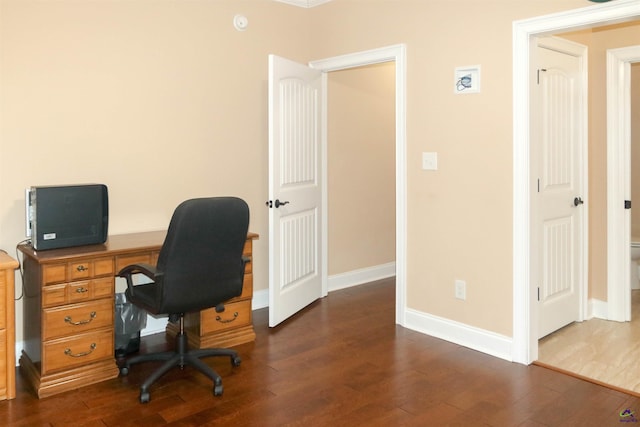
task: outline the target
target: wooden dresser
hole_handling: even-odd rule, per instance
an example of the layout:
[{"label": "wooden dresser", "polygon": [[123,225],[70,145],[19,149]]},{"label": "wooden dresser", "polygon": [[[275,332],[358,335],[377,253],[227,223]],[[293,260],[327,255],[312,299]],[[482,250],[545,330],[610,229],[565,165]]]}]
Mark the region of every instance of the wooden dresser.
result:
[{"label": "wooden dresser", "polygon": [[15,398],[15,321],[14,280],[15,270],[19,265],[17,261],[9,256],[4,252],[0,250],[0,400],[12,399]]},{"label": "wooden dresser", "polygon": [[[19,249],[24,255],[24,337],[25,345],[20,360],[21,369],[39,397],[44,397],[116,377],[119,373],[114,356],[115,275],[121,268],[134,263],[148,263],[155,266],[166,232],[162,231],[110,236],[106,244],[37,251],[29,245],[20,245]],[[206,313],[191,315],[189,325],[189,341],[195,346],[230,346],[254,340],[255,336],[251,320],[252,272],[250,261],[247,268],[242,296],[231,301],[220,319]],[[245,247],[245,256],[252,257],[252,240],[259,236],[250,232]],[[168,324],[167,333],[174,334],[173,324]],[[226,316],[231,312],[232,319]]]}]

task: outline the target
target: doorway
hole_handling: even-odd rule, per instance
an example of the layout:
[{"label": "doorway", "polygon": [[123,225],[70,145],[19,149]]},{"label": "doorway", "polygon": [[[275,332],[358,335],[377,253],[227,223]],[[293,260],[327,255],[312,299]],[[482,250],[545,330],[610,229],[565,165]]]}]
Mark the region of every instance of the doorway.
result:
[{"label": "doorway", "polygon": [[639,2],[619,1],[515,22],[513,35],[514,47],[513,67],[514,113],[514,185],[513,189],[514,207],[513,221],[514,225],[513,244],[514,306],[512,359],[517,362],[529,364],[538,358],[537,326],[538,321],[537,304],[537,287],[532,284],[529,259],[532,252],[530,213],[531,184],[530,179],[530,152],[531,148],[530,133],[530,85],[532,74],[529,66],[532,53],[532,37],[557,33],[564,31],[594,27],[606,24],[631,20],[640,16],[640,6]]},{"label": "doorway", "polygon": [[[619,283],[609,281],[606,289],[599,291],[607,293],[617,292],[626,300],[626,306],[612,307],[614,302],[619,306],[623,298],[610,298],[606,301],[597,302],[598,294],[592,295],[593,317],[581,323],[575,323],[553,334],[539,342],[539,358],[536,363],[570,372],[608,385],[633,392],[639,391],[637,380],[640,370],[635,362],[639,355],[633,344],[640,329],[640,291],[631,291],[629,284],[630,258],[607,259],[609,277],[616,276],[621,278]],[[639,63],[628,63],[640,60],[640,46],[608,49],[618,45],[620,39],[638,43],[626,34],[628,30],[637,31],[638,23],[628,23],[598,29],[593,35],[595,45],[601,48],[600,53],[590,56],[604,68],[604,53],[606,53],[607,77],[606,94],[609,98],[609,106],[605,108],[599,100],[605,98],[605,86],[600,78],[592,83],[591,89],[596,105],[592,108],[609,117],[608,132],[618,133],[627,137],[594,138],[593,150],[602,154],[594,154],[595,164],[600,163],[599,173],[592,177],[595,182],[608,175],[606,198],[623,200],[630,184],[637,183],[640,175],[627,179],[640,172],[637,161],[637,142],[634,142],[633,134],[638,135],[627,120],[637,114],[637,105],[632,102],[636,95],[630,89],[638,90],[637,80],[633,83],[630,71]],[[606,205],[603,193],[597,209],[602,212],[614,210],[607,222],[616,221],[616,216],[622,217],[616,227],[617,233],[608,235],[609,241],[617,241],[622,253],[629,246],[629,236],[639,235],[628,230],[626,220],[630,214],[640,216],[640,211],[636,209],[626,210],[619,204]],[[593,127],[595,134],[605,134],[604,129],[598,133],[598,126],[605,126],[605,117],[598,122],[596,113]],[[631,192],[631,201],[637,200],[640,196]],[[606,151],[619,153],[615,156],[605,156]],[[611,167],[611,160],[616,160],[619,165]],[[613,192],[610,188],[612,184],[619,187]],[[605,248],[598,248],[605,254],[606,244]]]},{"label": "doorway", "polygon": [[395,63],[385,62],[328,73],[328,122],[327,126],[328,144],[327,148],[328,210],[328,284],[331,291],[395,276]]},{"label": "doorway", "polygon": [[[321,282],[318,295],[326,295],[328,291],[327,260],[328,247],[327,242],[327,118],[327,72],[349,69],[378,63],[391,62],[395,63],[395,188],[396,231],[395,235],[396,257],[396,291],[395,318],[397,324],[404,326],[406,301],[406,219],[406,67],[406,45],[395,45],[387,47],[340,56],[312,62],[306,67],[281,58],[284,63],[293,66],[302,73],[320,72],[318,78],[322,80],[319,86],[320,90],[313,89],[313,95],[315,107],[314,114],[319,110],[320,116],[310,131],[315,132],[321,128],[318,154],[315,178],[311,181],[320,194],[319,201],[314,211],[315,220],[310,223],[319,230],[313,237],[309,251],[319,255],[318,271]],[[272,154],[275,150],[273,142],[281,140],[274,135],[281,121],[270,115],[270,197],[277,196],[271,187],[274,180],[274,172],[271,166],[272,160],[281,158]],[[282,296],[273,290],[280,289],[280,282],[270,273],[269,283],[270,293],[270,314],[276,305],[281,305]],[[270,272],[274,271],[273,265],[280,265],[281,251],[275,249],[273,243],[275,239],[270,238]],[[281,90],[270,89],[270,110],[280,111],[276,104],[282,94]],[[301,308],[298,300],[293,298],[289,301],[294,309],[287,313],[289,317]],[[270,66],[270,82],[275,88],[275,66]],[[275,218],[270,214],[270,237],[273,233]],[[297,85],[300,80],[296,78],[285,78],[289,84]],[[287,204],[276,199],[274,204],[275,208]],[[270,64],[275,64],[275,55],[270,55]],[[292,238],[296,241],[295,233],[291,233]],[[276,92],[281,95],[275,96]]]},{"label": "doorway", "polygon": [[[310,62],[310,67],[320,70],[325,74],[334,71],[350,69],[378,63],[391,62],[395,63],[395,211],[395,251],[396,261],[395,265],[396,285],[395,299],[396,303],[395,314],[396,324],[404,326],[406,322],[407,229],[407,175],[406,144],[406,46],[401,44],[334,57]],[[325,224],[321,238],[323,250],[326,260],[327,238],[327,228]],[[323,189],[325,193],[324,199],[325,219],[326,217],[326,181]],[[323,111],[324,125],[326,128],[327,112]],[[325,132],[323,144],[326,148],[327,142]],[[325,291],[328,286],[325,279]],[[327,93],[323,94],[326,102]],[[323,165],[326,171],[326,160]]]},{"label": "doorway", "polygon": [[607,174],[608,258],[608,290],[607,294],[608,312],[607,318],[611,320],[624,321],[631,321],[630,249],[631,239],[631,209],[627,209],[623,204],[625,200],[633,201],[631,197],[631,131],[632,127],[631,116],[631,64],[640,61],[640,45],[607,50],[607,109],[608,113],[607,126],[608,153]]}]

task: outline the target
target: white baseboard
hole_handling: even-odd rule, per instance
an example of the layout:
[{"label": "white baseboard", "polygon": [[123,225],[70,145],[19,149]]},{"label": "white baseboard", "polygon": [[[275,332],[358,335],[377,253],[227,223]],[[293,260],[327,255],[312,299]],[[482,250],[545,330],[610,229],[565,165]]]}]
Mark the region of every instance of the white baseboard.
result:
[{"label": "white baseboard", "polygon": [[[425,334],[451,342],[510,361],[512,360],[511,353],[512,342],[510,338],[457,322],[407,308],[405,327]],[[141,331],[141,337],[166,331],[167,317],[156,318],[149,315],[147,319],[147,327]],[[253,300],[253,310],[268,307],[268,290],[262,290],[254,293]],[[16,343],[16,365],[25,345],[21,341]],[[606,303],[594,300],[592,302],[603,304],[606,308]]]},{"label": "white baseboard", "polygon": [[[395,262],[385,264],[356,270],[331,276],[328,277],[328,290],[329,292],[354,286],[378,280],[395,276]],[[252,308],[254,310],[269,307],[269,290],[265,289],[258,291],[253,291]]]},{"label": "white baseboard", "polygon": [[441,339],[509,361],[513,361],[512,352],[512,338],[474,327],[447,319],[410,309],[406,309],[406,320],[405,327]]},{"label": "white baseboard", "polygon": [[252,310],[255,310],[268,307],[269,305],[269,289],[264,289],[266,290],[254,291],[252,301]]},{"label": "white baseboard", "polygon": [[[390,277],[395,276],[395,262],[385,264],[356,270],[328,277],[328,283],[329,291],[338,290]],[[149,315],[147,318],[147,327],[141,331],[141,336],[164,332],[167,324],[167,317],[155,318]],[[265,308],[269,306],[269,289],[254,291],[252,301],[252,309],[255,310]]]},{"label": "white baseboard", "polygon": [[[512,361],[512,339],[507,337],[447,319],[442,318],[407,308],[406,317],[406,327],[415,331],[446,340],[506,360]],[[329,277],[329,292],[395,276],[395,263],[389,263],[379,266],[361,269]],[[141,336],[165,332],[167,318],[154,318],[148,315],[147,327],[141,331]],[[269,307],[269,289],[254,292],[252,302],[252,310]],[[601,302],[606,308],[606,303]]]},{"label": "white baseboard", "polygon": [[362,284],[395,276],[396,272],[396,262],[390,262],[390,263],[354,270],[347,272],[334,275],[328,277],[328,290],[329,292],[355,286]]},{"label": "white baseboard", "polygon": [[165,332],[168,321],[168,319],[166,316],[157,318],[147,314],[147,323],[145,328],[140,331],[140,335],[143,336],[150,335],[158,333]]},{"label": "white baseboard", "polygon": [[592,318],[604,319],[608,319],[608,303],[594,298],[588,300],[588,315],[585,320]]}]

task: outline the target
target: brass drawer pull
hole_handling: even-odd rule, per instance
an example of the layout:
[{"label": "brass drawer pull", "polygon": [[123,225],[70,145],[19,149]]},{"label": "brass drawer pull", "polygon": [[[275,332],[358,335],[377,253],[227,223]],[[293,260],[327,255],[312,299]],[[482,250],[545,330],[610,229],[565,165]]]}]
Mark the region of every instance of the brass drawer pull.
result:
[{"label": "brass drawer pull", "polygon": [[85,293],[89,291],[89,290],[83,287],[78,287],[80,288],[77,288],[75,292],[78,293]]},{"label": "brass drawer pull", "polygon": [[90,322],[96,318],[96,313],[97,312],[93,311],[90,314],[90,318],[85,320],[83,320],[76,322],[72,321],[71,316],[67,316],[63,319],[66,323],[70,323],[72,325],[82,325],[90,323]]},{"label": "brass drawer pull", "polygon": [[96,343],[92,343],[90,346],[90,350],[89,351],[80,353],[72,354],[70,348],[66,348],[64,352],[65,355],[76,358],[78,357],[82,357],[86,356],[90,354],[94,351],[96,347]]},{"label": "brass drawer pull", "polygon": [[80,266],[77,266],[76,270],[80,272],[82,272],[88,270],[88,268],[83,265],[78,265]]},{"label": "brass drawer pull", "polygon": [[216,316],[216,321],[220,322],[221,323],[229,323],[235,321],[238,316],[238,312],[234,312],[233,318],[229,319],[222,319],[220,315]]}]

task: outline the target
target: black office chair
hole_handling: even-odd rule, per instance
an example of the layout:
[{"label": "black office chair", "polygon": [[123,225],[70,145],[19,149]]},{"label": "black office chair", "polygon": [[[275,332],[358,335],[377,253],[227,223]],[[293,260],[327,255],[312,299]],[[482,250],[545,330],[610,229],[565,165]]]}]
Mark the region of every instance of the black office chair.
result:
[{"label": "black office chair", "polygon": [[[117,274],[127,280],[126,296],[129,301],[153,314],[169,314],[169,321],[179,321],[179,332],[176,337],[175,351],[140,355],[127,359],[120,367],[120,375],[127,375],[131,365],[147,361],[166,361],[140,386],[140,403],[147,403],[150,399],[149,387],[172,367],[191,365],[212,379],[214,383],[213,392],[217,397],[223,393],[222,378],[199,358],[211,356],[229,356],[233,366],[238,366],[241,361],[236,351],[229,349],[188,349],[188,340],[184,328],[184,313],[215,307],[217,311],[224,311],[223,302],[241,294],[246,261],[242,255],[247,235],[249,219],[249,208],[243,200],[233,197],[213,197],[187,200],[177,207],[172,217],[165,240],[161,249],[156,267],[146,264],[136,264],[125,267]],[[134,285],[132,276],[139,273],[151,278],[152,283]]]}]

